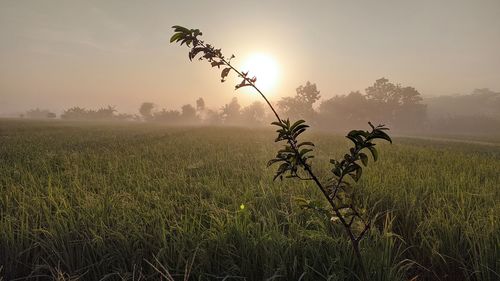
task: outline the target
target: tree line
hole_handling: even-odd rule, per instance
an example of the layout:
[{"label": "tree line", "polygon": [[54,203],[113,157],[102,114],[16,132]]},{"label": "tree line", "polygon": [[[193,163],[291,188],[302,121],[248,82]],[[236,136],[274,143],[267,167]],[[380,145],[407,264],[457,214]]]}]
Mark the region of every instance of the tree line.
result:
[{"label": "tree line", "polygon": [[[275,105],[283,115],[295,119],[306,119],[319,128],[325,130],[343,132],[350,128],[364,126],[368,120],[390,126],[395,132],[410,133],[444,133],[448,134],[487,133],[500,130],[500,94],[486,89],[478,89],[469,95],[441,96],[424,99],[418,90],[413,87],[393,83],[381,77],[363,91],[355,91],[320,101],[321,96],[316,84],[308,82],[298,87],[294,96],[285,97],[277,101]],[[161,108],[151,102],[143,102],[138,109],[138,114],[118,113],[114,107],[110,106],[97,109],[89,109],[74,107],[65,110],[59,117],[66,120],[121,120],[143,122],[154,122],[174,125],[211,125],[254,126],[267,125],[272,118],[263,103],[255,102],[247,106],[241,106],[236,97],[217,109],[210,109],[206,107],[204,99],[200,97],[194,105],[188,104],[182,106],[180,110]],[[34,109],[24,113],[25,118],[56,118],[55,114],[47,110]]]}]

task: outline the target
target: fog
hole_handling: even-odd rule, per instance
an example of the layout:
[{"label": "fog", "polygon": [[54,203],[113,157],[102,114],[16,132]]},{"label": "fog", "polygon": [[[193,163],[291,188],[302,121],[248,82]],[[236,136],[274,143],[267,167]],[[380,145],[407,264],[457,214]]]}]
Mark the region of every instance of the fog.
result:
[{"label": "fog", "polygon": [[[254,91],[234,91],[233,79],[221,84],[217,72],[198,62],[189,63],[187,49],[169,44],[172,25],[178,24],[201,29],[205,40],[221,48],[227,55],[236,54],[235,65],[241,67],[249,57],[262,52],[276,61],[278,71],[272,88],[266,89],[266,94],[280,112],[292,118],[303,118],[325,130],[343,131],[354,126],[365,126],[368,120],[385,123],[400,132],[491,133],[498,123],[500,80],[500,22],[498,1],[358,1],[354,3],[343,1],[220,1],[216,2],[151,1],[146,4],[135,1],[0,1],[0,117],[68,119],[113,119],[137,122],[161,122],[175,124],[268,125],[267,109]],[[296,88],[307,85],[308,80],[317,87],[318,97],[304,102],[297,94]],[[396,89],[393,93],[377,95],[376,83],[383,77]],[[152,105],[149,115],[141,114],[139,110],[145,102]],[[196,104],[200,97],[204,102],[203,110]]]}]

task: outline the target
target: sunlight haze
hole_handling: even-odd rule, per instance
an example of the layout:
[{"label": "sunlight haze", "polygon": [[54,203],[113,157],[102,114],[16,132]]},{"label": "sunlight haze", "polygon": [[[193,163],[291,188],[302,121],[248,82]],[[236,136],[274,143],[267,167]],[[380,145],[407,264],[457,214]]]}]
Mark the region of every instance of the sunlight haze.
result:
[{"label": "sunlight haze", "polygon": [[261,78],[264,90],[274,91],[269,95],[273,100],[296,93],[294,89],[308,81],[316,83],[323,99],[357,90],[363,90],[381,76],[414,87],[424,96],[469,93],[476,88],[500,89],[500,1],[225,1],[25,1],[1,0],[0,8],[0,114],[13,114],[37,107],[60,111],[71,106],[94,107],[112,105],[122,112],[136,113],[142,102],[152,102],[163,108],[176,109],[203,96],[208,107],[217,108],[236,95],[243,105],[259,99],[248,91],[234,92],[233,78],[220,84],[219,72],[200,62],[187,63],[187,49],[169,44],[172,24],[201,29],[205,41],[220,47],[227,56],[235,54],[235,65],[242,65],[252,54],[268,54],[271,69],[276,78]]}]

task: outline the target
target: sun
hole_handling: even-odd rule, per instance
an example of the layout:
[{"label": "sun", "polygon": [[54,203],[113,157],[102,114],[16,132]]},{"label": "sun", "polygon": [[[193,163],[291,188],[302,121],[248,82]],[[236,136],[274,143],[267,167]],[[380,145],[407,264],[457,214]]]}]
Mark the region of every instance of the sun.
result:
[{"label": "sun", "polygon": [[255,83],[258,88],[264,91],[272,91],[276,87],[279,77],[279,70],[278,65],[276,61],[272,56],[266,54],[260,53],[254,53],[247,58],[243,63],[241,68],[243,72],[248,72],[249,77],[251,78],[255,76],[257,79],[256,83]]}]

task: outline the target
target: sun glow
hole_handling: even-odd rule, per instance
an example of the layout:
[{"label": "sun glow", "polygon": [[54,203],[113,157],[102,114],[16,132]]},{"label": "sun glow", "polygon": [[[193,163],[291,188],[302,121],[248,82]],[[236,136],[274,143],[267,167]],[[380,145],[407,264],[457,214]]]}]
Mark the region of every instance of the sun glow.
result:
[{"label": "sun glow", "polygon": [[241,68],[243,72],[248,72],[249,77],[251,78],[255,76],[257,80],[255,84],[260,89],[267,92],[271,91],[275,88],[278,81],[279,75],[279,70],[278,65],[274,59],[270,56],[265,54],[259,53],[254,53],[247,58],[244,62]]}]

